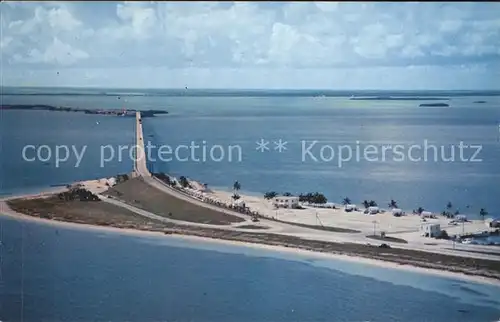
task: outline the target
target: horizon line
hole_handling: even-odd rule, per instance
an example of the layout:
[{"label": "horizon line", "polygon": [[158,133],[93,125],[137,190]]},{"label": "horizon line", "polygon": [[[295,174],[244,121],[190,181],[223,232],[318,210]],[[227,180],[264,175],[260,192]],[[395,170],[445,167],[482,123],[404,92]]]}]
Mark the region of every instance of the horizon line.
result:
[{"label": "horizon line", "polygon": [[215,88],[197,87],[191,87],[187,86],[183,87],[117,87],[95,86],[53,86],[49,85],[45,86],[41,85],[34,86],[12,85],[1,85],[0,88],[17,88],[48,89],[52,88],[69,89],[100,89],[133,90],[212,90],[217,91],[221,90],[232,91],[324,91],[335,92],[358,91],[409,91],[413,92],[424,91],[428,92],[437,91],[462,92],[500,92],[500,88],[496,89],[378,89],[374,88],[360,89],[353,89],[355,88],[345,89],[317,88],[243,88],[231,88],[219,87]]}]

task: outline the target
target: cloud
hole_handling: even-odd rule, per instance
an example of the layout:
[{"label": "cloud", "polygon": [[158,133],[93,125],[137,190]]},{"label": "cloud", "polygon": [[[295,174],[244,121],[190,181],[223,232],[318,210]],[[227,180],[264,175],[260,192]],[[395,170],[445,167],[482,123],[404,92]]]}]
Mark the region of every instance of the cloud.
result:
[{"label": "cloud", "polygon": [[79,49],[73,47],[60,41],[58,38],[54,38],[52,43],[42,52],[37,49],[31,49],[26,56],[22,56],[18,54],[13,56],[14,61],[20,62],[31,63],[29,64],[43,63],[66,66],[67,65],[71,65],[75,63],[80,60],[86,59],[90,56],[87,53]]},{"label": "cloud", "polygon": [[327,69],[340,71],[342,69],[399,67],[403,73],[406,66],[428,66],[493,65],[498,63],[500,58],[500,20],[496,13],[500,7],[497,3],[426,3],[368,2],[364,3],[344,2],[271,2],[267,3],[249,2],[157,2],[66,2],[11,2],[2,5],[2,36],[0,44],[4,61],[12,68],[51,68],[69,66],[86,69],[93,75],[100,75],[103,69],[145,68],[196,69],[245,69],[267,70],[270,76],[275,69]]}]

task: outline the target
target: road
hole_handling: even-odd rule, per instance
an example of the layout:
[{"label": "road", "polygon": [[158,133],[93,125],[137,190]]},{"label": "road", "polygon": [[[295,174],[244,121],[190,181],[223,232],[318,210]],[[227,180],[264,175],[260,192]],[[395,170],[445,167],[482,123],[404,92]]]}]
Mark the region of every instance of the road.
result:
[{"label": "road", "polygon": [[[307,239],[346,243],[375,244],[380,243],[375,240],[367,238],[362,233],[336,233],[300,227],[277,222],[270,220],[261,219],[259,224],[270,228],[265,232],[270,232],[299,237]],[[487,259],[500,260],[500,248],[494,247],[476,245],[455,244],[455,250],[449,248],[454,247],[451,243],[443,245],[441,242],[436,245],[424,245],[426,241],[419,242],[410,242],[406,244],[387,242],[392,247],[430,252],[464,257],[483,258]],[[238,223],[238,225],[247,224],[256,224],[251,222],[249,216],[241,214],[237,212],[221,208],[194,198],[170,187],[151,175],[147,168],[146,157],[136,159],[135,168],[136,174],[143,178],[145,182],[163,192],[183,200],[197,205],[203,207],[217,211],[221,211],[245,219],[245,223]],[[136,144],[140,147],[137,149],[145,151],[144,146],[143,130],[140,112],[136,112]],[[469,251],[498,252],[498,255],[494,255],[466,252],[463,251]],[[224,229],[230,229],[237,228],[233,225],[224,227]],[[214,225],[205,225],[214,228],[222,228]]]}]

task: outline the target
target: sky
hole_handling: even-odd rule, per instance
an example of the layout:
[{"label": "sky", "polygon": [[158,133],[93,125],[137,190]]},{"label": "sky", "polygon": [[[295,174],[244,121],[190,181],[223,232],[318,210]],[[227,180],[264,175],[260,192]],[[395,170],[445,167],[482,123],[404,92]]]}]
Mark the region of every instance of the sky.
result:
[{"label": "sky", "polygon": [[347,2],[83,2],[1,2],[1,49],[2,85],[7,86],[59,86],[137,88],[185,88],[322,89],[342,90],[349,89],[468,89],[475,90],[500,88],[500,3],[489,3]]}]

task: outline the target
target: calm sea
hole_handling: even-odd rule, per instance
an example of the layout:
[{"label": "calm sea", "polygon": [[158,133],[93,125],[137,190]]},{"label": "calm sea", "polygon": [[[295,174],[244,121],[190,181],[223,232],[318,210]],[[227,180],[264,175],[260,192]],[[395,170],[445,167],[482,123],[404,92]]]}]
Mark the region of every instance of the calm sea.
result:
[{"label": "calm sea", "polygon": [[[241,146],[242,158],[217,162],[209,158],[204,162],[193,161],[149,162],[150,169],[199,179],[213,187],[230,189],[236,179],[245,191],[260,194],[269,190],[296,192],[322,191],[333,203],[349,196],[356,203],[371,198],[383,206],[392,198],[404,209],[422,207],[439,212],[450,200],[460,211],[475,214],[484,207],[494,216],[500,205],[500,145],[499,141],[500,97],[487,93],[396,93],[397,95],[450,97],[450,108],[419,108],[420,101],[351,101],[350,95],[377,95],[381,93],[339,93],[303,92],[165,92],[134,96],[103,90],[37,90],[33,96],[10,89],[11,95],[2,95],[3,104],[43,104],[92,108],[165,109],[169,115],[144,120],[145,138],[155,145],[168,145],[173,149],[180,145]],[[331,321],[494,321],[500,318],[500,288],[343,262],[321,260],[228,246],[213,246],[164,238],[142,238],[86,231],[60,229],[1,218],[0,321]],[[101,166],[101,147],[134,144],[134,119],[41,111],[5,111],[0,114],[0,194],[6,195],[34,191],[83,179],[104,177],[131,171],[132,163],[126,152]],[[424,140],[436,145],[452,146],[460,143],[481,145],[480,162],[431,162],[351,160],[338,166],[338,158],[328,162],[301,159],[301,141],[318,141],[312,154],[319,158],[319,146],[367,146],[423,144]],[[54,152],[57,145],[66,145],[79,151],[87,146],[79,167],[74,153],[57,168],[54,160],[29,162],[23,160],[22,152],[25,145],[47,145]],[[269,150],[256,151],[256,141],[269,141]],[[273,148],[279,139],[288,142],[281,153]]]},{"label": "calm sea", "polygon": [[438,277],[332,260],[319,259],[235,246],[224,246],[180,240],[168,237],[146,237],[124,236],[113,233],[67,229],[0,218],[2,241],[1,250],[0,321],[83,321],[133,321],[144,322],[161,321],[242,322],[267,321],[271,322],[286,321],[373,321],[442,322],[446,321],[493,322],[500,318],[500,288]]},{"label": "calm sea", "polygon": [[[500,188],[500,96],[490,92],[479,93],[467,92],[351,92],[322,92],[292,92],[168,91],[162,92],[144,91],[143,96],[129,96],[122,90],[72,90],[55,89],[32,91],[40,95],[20,95],[19,90],[4,91],[15,95],[3,95],[3,104],[43,104],[91,108],[168,109],[169,115],[144,120],[145,139],[155,146],[150,154],[157,160],[149,162],[150,170],[167,172],[200,180],[212,187],[231,189],[233,182],[238,179],[244,191],[261,194],[270,190],[295,193],[318,191],[324,193],[331,202],[339,202],[346,196],[359,205],[363,199],[374,200],[384,208],[390,199],[395,199],[401,208],[411,210],[420,206],[431,211],[442,211],[449,200],[461,212],[476,216],[480,208],[486,208],[493,217],[498,216]],[[16,111],[4,111],[1,116],[2,164],[0,171],[0,193],[6,194],[84,179],[113,175],[131,170],[132,165],[127,149],[119,160],[118,146],[134,144],[134,119],[67,113]],[[54,150],[56,145],[74,145],[78,151],[87,146],[81,165],[75,168],[77,160],[74,153],[56,169],[53,159],[47,162],[23,162],[22,150],[27,144],[48,145]],[[447,97],[450,108],[423,108],[418,105],[434,101],[349,101],[351,94],[392,96]],[[179,159],[158,158],[158,146],[167,145],[175,152],[176,146],[200,145],[193,158],[186,149],[178,150]],[[111,156],[108,144],[115,149],[115,157],[101,167],[101,148],[107,158]],[[401,146],[403,158],[390,151],[382,153],[384,147],[395,148]],[[270,142],[264,152],[256,151],[256,141]],[[367,145],[373,145],[377,152],[364,156]],[[287,150],[277,151],[275,143],[281,139]],[[468,145],[460,156],[460,143]],[[352,152],[351,160],[338,163],[349,156],[349,148]],[[421,148],[411,150],[412,144]],[[424,153],[427,144],[427,160]],[[204,160],[202,146],[206,152]]]}]

